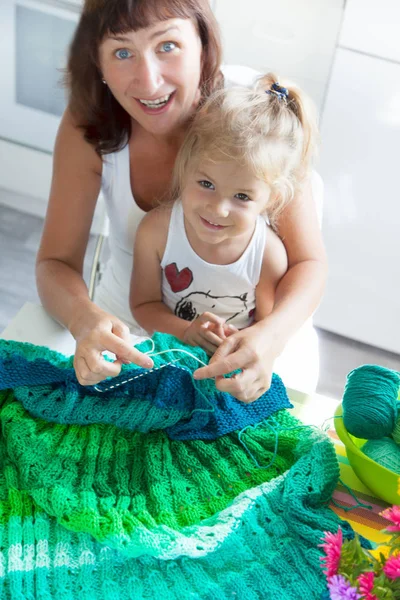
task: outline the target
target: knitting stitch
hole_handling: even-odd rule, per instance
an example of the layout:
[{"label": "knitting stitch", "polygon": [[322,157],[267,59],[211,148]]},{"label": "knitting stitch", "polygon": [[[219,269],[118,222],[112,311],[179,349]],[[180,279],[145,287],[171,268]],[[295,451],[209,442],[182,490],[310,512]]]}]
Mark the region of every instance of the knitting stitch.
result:
[{"label": "knitting stitch", "polygon": [[[319,563],[321,539],[324,531],[336,531],[341,520],[327,507],[338,478],[338,466],[334,449],[324,433],[303,426],[284,409],[274,413],[273,420],[280,427],[278,451],[274,458],[275,437],[268,418],[260,417],[261,423],[242,432],[240,442],[237,430],[249,425],[249,414],[232,398],[217,395],[212,381],[197,394],[191,390],[189,410],[175,401],[178,390],[152,400],[151,393],[166,387],[177,370],[164,368],[127,384],[128,394],[120,387],[101,396],[93,390],[77,388],[73,379],[71,359],[45,349],[9,342],[0,344],[0,380],[9,387],[0,393],[0,598],[6,600],[58,600],[93,599],[148,600],[158,598],[169,600],[276,600],[319,599],[324,589],[324,578]],[[168,429],[181,424],[178,415],[167,429],[161,425],[169,405],[190,423],[192,410],[204,405],[204,394],[215,410],[200,415],[214,416],[214,421],[198,421],[184,433],[199,432],[211,422],[212,438],[174,439]],[[219,403],[232,413],[229,423],[238,429],[219,434],[225,425],[217,410]],[[131,411],[128,418],[121,420],[132,402],[140,413],[140,400],[153,412],[150,419]],[[94,404],[100,402],[109,404],[109,420],[96,416]],[[182,357],[184,378],[196,367],[189,357]],[[158,336],[156,345],[171,344],[171,338]],[[271,464],[267,469],[257,468],[248,451],[263,465]],[[139,372],[139,368],[124,369],[123,378]],[[36,417],[33,397],[39,405],[40,418]],[[91,419],[85,426],[82,415]],[[53,380],[44,382],[44,373]],[[43,391],[51,391],[43,401]]]}]

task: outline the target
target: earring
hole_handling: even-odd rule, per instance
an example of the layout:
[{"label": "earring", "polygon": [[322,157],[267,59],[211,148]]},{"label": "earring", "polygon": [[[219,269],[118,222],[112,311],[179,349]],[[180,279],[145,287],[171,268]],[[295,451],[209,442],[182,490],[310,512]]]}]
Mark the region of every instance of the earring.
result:
[{"label": "earring", "polygon": [[105,79],[102,79],[102,83],[106,85],[107,83]]}]

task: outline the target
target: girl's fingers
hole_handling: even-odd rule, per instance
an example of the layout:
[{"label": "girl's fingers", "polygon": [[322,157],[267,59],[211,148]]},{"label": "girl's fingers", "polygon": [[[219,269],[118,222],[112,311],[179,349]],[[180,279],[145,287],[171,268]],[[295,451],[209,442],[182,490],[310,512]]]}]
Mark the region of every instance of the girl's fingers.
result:
[{"label": "girl's fingers", "polygon": [[206,330],[203,335],[204,335],[205,340],[206,339],[210,342],[215,346],[215,350],[221,345],[223,341],[220,337],[210,330]]},{"label": "girl's fingers", "polygon": [[226,323],[224,319],[210,312],[205,312],[200,316],[200,320],[202,320],[202,322],[210,321],[212,323],[216,325],[222,324]]},{"label": "girl's fingers", "polygon": [[228,324],[230,325],[225,324],[224,327],[224,332],[226,337],[228,337],[235,333],[239,331],[234,325]]},{"label": "girl's fingers", "polygon": [[216,349],[216,346],[210,341],[205,337],[204,337],[200,334],[196,340],[196,344],[202,348],[211,356],[215,353]]}]

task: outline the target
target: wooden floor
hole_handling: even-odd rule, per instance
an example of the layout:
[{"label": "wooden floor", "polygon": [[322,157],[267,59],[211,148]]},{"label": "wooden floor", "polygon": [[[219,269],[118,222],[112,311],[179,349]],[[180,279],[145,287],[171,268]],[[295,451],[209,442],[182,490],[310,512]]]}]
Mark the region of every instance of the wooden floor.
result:
[{"label": "wooden floor", "polygon": [[[38,247],[43,223],[42,219],[0,205],[0,331],[2,331],[26,301],[39,302],[35,284],[34,269],[35,257]],[[400,356],[395,355],[319,329],[321,369],[318,392],[336,398],[341,397],[347,373],[359,365],[367,363],[378,364],[400,371]],[[87,255],[85,260],[84,277],[88,282],[96,239],[92,236],[89,243]]]}]

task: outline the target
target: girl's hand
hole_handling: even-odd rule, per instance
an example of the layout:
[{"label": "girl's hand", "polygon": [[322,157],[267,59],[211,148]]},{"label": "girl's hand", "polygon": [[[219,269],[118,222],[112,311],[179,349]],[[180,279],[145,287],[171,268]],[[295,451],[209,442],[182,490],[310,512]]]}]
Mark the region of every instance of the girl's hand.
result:
[{"label": "girl's hand", "polygon": [[[76,349],[74,359],[74,366],[77,378],[81,385],[94,385],[108,377],[114,377],[120,374],[122,364],[134,363],[145,368],[153,368],[153,361],[146,355],[132,347],[129,329],[122,321],[93,305],[90,311],[86,311],[76,320],[71,328],[71,332],[76,340]],[[106,361],[102,355],[105,350],[116,354],[117,360],[113,362]]]},{"label": "girl's hand", "polygon": [[237,330],[233,326],[227,325],[223,319],[210,312],[206,312],[190,323],[183,336],[183,341],[188,344],[194,346],[198,346],[204,349],[209,355],[213,355],[217,349],[225,339]]},{"label": "girl's hand", "polygon": [[[275,359],[279,354],[281,350],[268,328],[264,322],[260,322],[246,329],[234,333],[223,341],[219,346],[207,367],[203,367],[195,371],[194,379],[216,378],[216,387],[220,390],[231,394],[239,400],[248,403],[253,402],[269,389],[271,384],[273,365]],[[241,373],[227,379],[222,376],[240,368]]]}]

